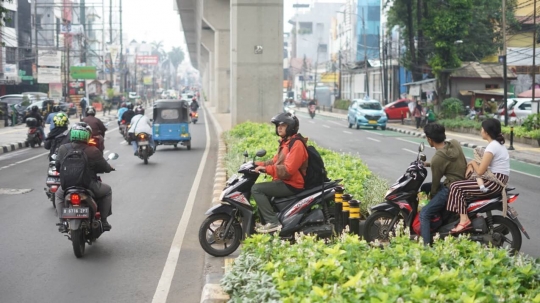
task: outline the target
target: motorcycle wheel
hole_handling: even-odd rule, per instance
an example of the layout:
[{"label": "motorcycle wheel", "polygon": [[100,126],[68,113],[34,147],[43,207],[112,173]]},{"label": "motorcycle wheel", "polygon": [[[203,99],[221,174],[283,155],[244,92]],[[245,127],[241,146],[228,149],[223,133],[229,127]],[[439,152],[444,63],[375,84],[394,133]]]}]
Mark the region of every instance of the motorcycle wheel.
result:
[{"label": "motorcycle wheel", "polygon": [[32,149],[33,148],[35,147],[35,142],[33,140],[29,142],[29,143]]},{"label": "motorcycle wheel", "polygon": [[144,162],[145,165],[148,164],[148,153],[146,149],[143,154]]},{"label": "motorcycle wheel", "polygon": [[505,218],[501,216],[493,216],[493,239],[491,243],[496,247],[510,249],[510,253],[513,254],[518,253],[520,249],[522,244],[522,237],[521,232],[515,223],[508,218]]},{"label": "motorcycle wheel", "polygon": [[85,244],[84,233],[82,229],[77,229],[79,230],[71,230],[71,239],[74,253],[77,258],[79,258],[83,257],[85,250]]},{"label": "motorcycle wheel", "polygon": [[[201,225],[199,232],[199,241],[204,251],[213,256],[217,257],[221,257],[229,255],[235,251],[239,247],[242,235],[242,229],[239,223],[233,218],[229,214],[215,214],[208,217]],[[223,234],[229,220],[234,220],[227,236]],[[216,248],[212,245],[218,245],[222,247]]]},{"label": "motorcycle wheel", "polygon": [[390,226],[390,223],[394,217],[392,213],[384,211],[378,211],[371,214],[366,220],[364,226],[364,238],[367,242],[371,242],[376,240],[376,239],[380,242],[389,242],[391,236],[395,236],[395,227],[400,221],[404,221],[402,216],[399,217],[394,226]]},{"label": "motorcycle wheel", "polygon": [[51,201],[54,209],[56,209],[56,207],[55,194],[53,193],[52,192]]},{"label": "motorcycle wheel", "polygon": [[188,142],[187,146],[187,150],[191,150],[191,142]]}]

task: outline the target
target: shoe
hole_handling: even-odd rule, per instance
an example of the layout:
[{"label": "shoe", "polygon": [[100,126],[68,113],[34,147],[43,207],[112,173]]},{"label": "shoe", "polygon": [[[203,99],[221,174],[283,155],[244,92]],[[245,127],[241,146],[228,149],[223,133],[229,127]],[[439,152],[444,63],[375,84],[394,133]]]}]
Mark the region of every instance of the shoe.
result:
[{"label": "shoe", "polygon": [[139,154],[137,150],[134,154],[134,156],[139,156]]},{"label": "shoe", "polygon": [[102,223],[103,231],[110,231],[112,228],[112,226],[106,221],[102,220]]},{"label": "shoe", "polygon": [[278,223],[266,223],[268,224],[264,225],[257,229],[255,230],[259,233],[269,233],[274,232],[282,228],[282,225]]},{"label": "shoe", "polygon": [[463,232],[472,228],[472,224],[470,220],[467,220],[469,221],[463,223],[459,223],[455,228],[450,231],[450,233],[459,233]]}]

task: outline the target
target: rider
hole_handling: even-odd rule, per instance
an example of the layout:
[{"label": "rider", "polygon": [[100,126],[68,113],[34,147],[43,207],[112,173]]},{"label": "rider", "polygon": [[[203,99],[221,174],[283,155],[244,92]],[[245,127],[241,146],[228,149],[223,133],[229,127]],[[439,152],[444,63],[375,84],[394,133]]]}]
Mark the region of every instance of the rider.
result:
[{"label": "rider", "polygon": [[[467,167],[467,162],[462,149],[460,143],[453,139],[446,142],[445,127],[437,123],[429,123],[424,128],[424,132],[427,140],[430,146],[435,148],[436,152],[430,162],[425,162],[424,165],[431,168],[432,174],[432,181],[430,193],[431,199],[429,203],[423,207],[420,213],[420,222],[421,234],[425,245],[430,245],[432,241],[430,229],[430,221],[432,217],[443,212],[445,208],[449,194],[449,188],[451,183],[465,179],[465,171]],[[445,177],[444,183],[441,185],[441,177]]]},{"label": "rider", "polygon": [[132,105],[131,103],[127,105],[127,110],[125,111],[124,112],[121,117],[121,120],[125,120],[128,125],[132,119],[135,115],[135,113],[133,110],[133,103]]},{"label": "rider", "polygon": [[68,119],[67,115],[62,112],[59,112],[54,116],[52,124],[55,126],[48,134],[47,138],[45,139],[44,146],[45,149],[50,150],[49,156],[49,160],[52,160],[51,156],[56,153],[63,140],[65,139],[69,132],[68,129]]},{"label": "rider", "polygon": [[276,127],[276,135],[281,136],[278,152],[272,159],[265,162],[257,162],[255,171],[266,173],[272,176],[273,181],[260,183],[254,185],[251,190],[252,195],[259,209],[261,217],[267,223],[256,230],[261,233],[268,233],[278,230],[281,226],[270,202],[269,197],[284,197],[291,196],[303,190],[304,186],[304,181],[303,177],[306,173],[308,156],[306,148],[300,139],[295,141],[289,151],[289,144],[290,140],[297,135],[299,128],[299,122],[297,118],[289,113],[281,113],[272,118],[271,121]]},{"label": "rider", "polygon": [[[150,146],[152,147],[152,152],[154,149],[154,141],[152,137],[152,124],[149,118],[144,115],[144,110],[141,106],[137,106],[134,111],[136,115],[132,118],[131,123],[130,129],[128,130],[128,134],[133,134],[133,137],[139,133],[144,133],[148,134],[148,138]],[[132,139],[131,143],[134,151],[134,155],[138,157],[137,141]]]},{"label": "rider", "polygon": [[[107,220],[108,216],[111,214],[112,198],[112,190],[110,186],[100,181],[97,176],[98,173],[107,173],[115,170],[109,164],[103,156],[102,152],[95,147],[87,145],[91,137],[91,132],[85,123],[77,123],[70,129],[70,139],[71,143],[64,144],[58,150],[58,154],[56,164],[57,171],[62,171],[62,167],[63,161],[68,152],[68,144],[77,150],[81,150],[85,153],[88,160],[88,167],[93,177],[88,189],[91,190],[98,204],[101,215],[102,226],[105,231],[109,231],[111,227]],[[61,214],[64,207],[64,189],[60,187],[56,192],[57,210],[60,221],[62,224]],[[59,228],[59,232],[67,232],[63,223]]]},{"label": "rider", "polygon": [[48,114],[47,118],[46,119],[45,124],[49,124],[50,126],[50,131],[52,131],[55,127],[55,125],[53,119],[61,110],[60,106],[56,105],[55,104],[52,108],[52,112]]},{"label": "rider", "polygon": [[36,127],[40,134],[43,139],[45,138],[45,136],[43,128],[43,118],[39,112],[39,110],[38,106],[35,105],[31,107],[31,111],[24,117],[24,121],[22,122],[26,122],[26,119],[31,117],[36,119],[37,121],[37,125]]},{"label": "rider", "polygon": [[124,101],[121,105],[120,109],[119,107],[117,114],[118,112],[118,126],[120,126],[120,122],[122,121],[122,115],[128,110],[127,106],[125,102]]},{"label": "rider", "polygon": [[199,107],[199,105],[197,101],[196,97],[193,97],[191,104],[190,103],[190,108],[192,112],[197,112],[197,111]]},{"label": "rider", "polygon": [[94,107],[90,106],[86,108],[85,117],[85,118],[81,121],[86,123],[91,127],[92,131],[92,137],[97,138],[98,140],[98,147],[102,152],[104,149],[104,141],[105,133],[107,129],[101,120],[95,117],[96,113],[96,111]]}]

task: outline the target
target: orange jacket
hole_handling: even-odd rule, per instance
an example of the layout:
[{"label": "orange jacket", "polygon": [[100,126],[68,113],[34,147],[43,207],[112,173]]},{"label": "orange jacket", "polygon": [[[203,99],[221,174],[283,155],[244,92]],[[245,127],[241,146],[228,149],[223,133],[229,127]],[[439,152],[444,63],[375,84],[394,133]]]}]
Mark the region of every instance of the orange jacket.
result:
[{"label": "orange jacket", "polygon": [[[278,153],[272,159],[265,162],[258,162],[256,165],[265,166],[266,173],[272,176],[273,180],[281,180],[285,183],[295,188],[300,189],[304,189],[304,181],[303,177],[306,173],[308,156],[306,148],[300,140],[295,141],[290,151],[289,150],[289,146],[290,138],[286,140],[282,139],[281,138]],[[304,138],[306,142],[308,140]]]}]

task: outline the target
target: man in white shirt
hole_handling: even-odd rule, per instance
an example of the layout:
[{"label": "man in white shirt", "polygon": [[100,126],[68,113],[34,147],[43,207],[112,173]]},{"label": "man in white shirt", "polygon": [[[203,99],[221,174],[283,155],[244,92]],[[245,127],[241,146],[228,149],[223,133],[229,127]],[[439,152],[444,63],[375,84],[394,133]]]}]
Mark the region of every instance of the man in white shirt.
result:
[{"label": "man in white shirt", "polygon": [[[144,110],[141,106],[137,106],[134,111],[135,115],[131,120],[130,127],[127,133],[134,138],[138,133],[144,133],[148,134],[149,143],[152,148],[152,154],[155,149],[154,142],[152,135],[152,124],[149,118],[144,115]],[[132,140],[131,143],[134,151],[134,155],[138,157],[138,146],[136,140]]]}]

